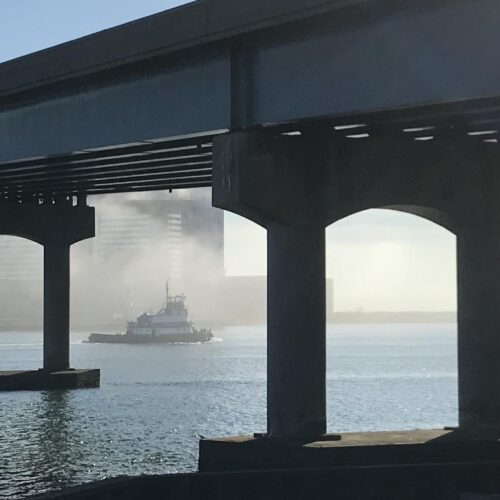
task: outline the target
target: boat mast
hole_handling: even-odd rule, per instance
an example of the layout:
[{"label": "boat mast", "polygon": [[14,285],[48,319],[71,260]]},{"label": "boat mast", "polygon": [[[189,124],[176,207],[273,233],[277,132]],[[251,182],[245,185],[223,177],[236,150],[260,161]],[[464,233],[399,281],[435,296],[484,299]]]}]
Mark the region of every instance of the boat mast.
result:
[{"label": "boat mast", "polygon": [[168,303],[169,291],[168,280],[167,279],[165,286],[166,300],[165,304],[167,308]]}]

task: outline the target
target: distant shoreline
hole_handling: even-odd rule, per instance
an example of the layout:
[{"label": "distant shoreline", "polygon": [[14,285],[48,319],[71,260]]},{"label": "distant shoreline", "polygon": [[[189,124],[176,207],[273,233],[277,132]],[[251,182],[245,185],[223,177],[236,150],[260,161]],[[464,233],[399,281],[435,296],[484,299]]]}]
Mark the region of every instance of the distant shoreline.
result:
[{"label": "distant shoreline", "polygon": [[457,319],[457,313],[453,311],[439,311],[435,312],[417,311],[407,311],[397,312],[384,311],[380,312],[340,312],[334,313],[328,322],[335,323],[456,323]]},{"label": "distant shoreline", "polygon": [[[439,311],[435,312],[417,311],[411,311],[393,312],[389,311],[367,312],[345,311],[347,312],[338,312],[331,314],[327,321],[328,324],[380,324],[403,323],[411,324],[436,323],[456,323],[457,319],[457,313],[452,311]],[[246,318],[238,323],[234,322],[213,321],[198,319],[194,320],[197,325],[202,326],[208,326],[212,328],[216,328],[265,325],[265,322],[260,318]],[[93,332],[97,331],[112,332],[117,332],[123,330],[123,325],[104,324],[98,325],[93,324],[85,325],[78,324],[71,327],[72,332]],[[0,321],[0,333],[12,331],[42,331],[42,324],[24,324],[16,322],[9,323]]]}]

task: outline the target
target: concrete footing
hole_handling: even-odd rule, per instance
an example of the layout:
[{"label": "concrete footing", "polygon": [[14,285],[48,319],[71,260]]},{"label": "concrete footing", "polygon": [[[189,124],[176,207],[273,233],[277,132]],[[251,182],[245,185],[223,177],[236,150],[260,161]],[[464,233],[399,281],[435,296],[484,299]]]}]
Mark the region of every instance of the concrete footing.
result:
[{"label": "concrete footing", "polygon": [[0,391],[33,390],[68,389],[91,388],[97,388],[100,384],[100,369],[71,369],[53,372],[40,369],[41,370],[17,371],[0,371]]},{"label": "concrete footing", "polygon": [[340,466],[362,466],[400,464],[420,464],[495,461],[500,460],[500,433],[490,430],[479,431],[443,430],[436,429],[393,432],[348,433],[320,438],[316,441],[303,442],[242,436],[217,439],[205,439],[200,441],[199,472],[288,469],[333,467]]}]

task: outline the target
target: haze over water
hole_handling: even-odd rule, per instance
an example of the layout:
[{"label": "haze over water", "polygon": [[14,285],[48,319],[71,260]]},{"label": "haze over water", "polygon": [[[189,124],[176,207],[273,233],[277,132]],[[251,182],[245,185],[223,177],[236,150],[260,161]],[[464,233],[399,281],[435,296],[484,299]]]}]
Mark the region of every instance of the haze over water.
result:
[{"label": "haze over water", "polygon": [[[196,470],[199,436],[218,436],[265,431],[266,366],[265,327],[240,327],[216,331],[217,342],[203,345],[126,345],[82,344],[83,335],[74,335],[72,347],[72,365],[76,367],[101,367],[101,388],[70,391],[0,393],[0,498],[22,498],[27,495],[113,476],[180,472]],[[329,431],[356,431],[442,427],[457,423],[456,350],[456,326],[451,324],[359,325],[330,325],[328,337],[328,369],[327,378]],[[38,368],[41,364],[42,347],[40,333],[0,333],[0,364],[3,369]]]}]

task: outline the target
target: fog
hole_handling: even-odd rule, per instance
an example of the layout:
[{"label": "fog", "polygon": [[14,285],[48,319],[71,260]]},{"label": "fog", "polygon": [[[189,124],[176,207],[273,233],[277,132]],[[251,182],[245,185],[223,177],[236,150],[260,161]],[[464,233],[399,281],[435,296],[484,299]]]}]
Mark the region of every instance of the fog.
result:
[{"label": "fog", "polygon": [[[102,325],[117,329],[124,329],[127,319],[131,320],[144,311],[155,311],[161,307],[165,299],[165,284],[168,279],[171,294],[186,294],[192,317],[202,320],[212,320],[217,316],[218,302],[217,288],[223,275],[223,213],[211,207],[208,190],[190,191],[148,193],[137,195],[112,195],[90,198],[88,203],[96,208],[96,237],[73,245],[71,249],[71,319],[74,327],[82,328]],[[38,244],[17,238],[2,236],[0,240],[0,324],[40,327],[43,315],[43,248]]]},{"label": "fog", "polygon": [[[456,311],[456,239],[454,235],[440,226],[416,216],[391,210],[377,210],[373,209],[351,216],[328,227],[326,231],[326,251],[327,277],[334,279],[334,311]],[[233,214],[226,214],[226,268],[229,274],[262,274],[266,272],[266,231],[260,227]]]},{"label": "fog", "polygon": [[[79,324],[122,324],[145,311],[155,311],[161,307],[165,298],[165,285],[168,280],[170,295],[185,294],[191,315],[202,320],[213,319],[218,303],[215,291],[223,276],[223,239],[222,213],[211,207],[208,190],[188,191],[148,193],[137,195],[117,195],[94,198],[88,202],[96,208],[96,239],[76,244],[72,253],[73,264],[72,281],[73,285],[72,318]],[[168,204],[181,202],[173,208]],[[208,224],[206,231],[202,224]],[[220,231],[220,235],[211,233]]]},{"label": "fog", "polygon": [[[96,238],[73,245],[71,253],[71,311],[73,327],[82,329],[100,326],[120,330],[140,313],[159,309],[164,301],[165,282],[169,280],[171,294],[186,294],[191,317],[204,324],[263,322],[265,317],[265,280],[249,278],[266,275],[266,231],[258,225],[226,212],[222,229],[222,213],[211,207],[209,190],[187,190],[171,193],[166,192],[102,196],[89,199],[89,203],[96,208]],[[455,236],[442,228],[415,216],[387,210],[370,210],[350,217],[327,228],[327,277],[334,279],[334,311],[455,311],[456,305]],[[0,325],[18,324],[32,326],[41,326],[43,306],[43,250],[38,244],[12,237],[0,237]],[[174,215],[167,219],[165,204],[173,201],[196,205],[196,209],[184,213],[180,231]],[[246,279],[230,280],[235,276],[250,277]],[[214,231],[221,235],[213,240]],[[208,232],[202,227],[208,223]]]}]

